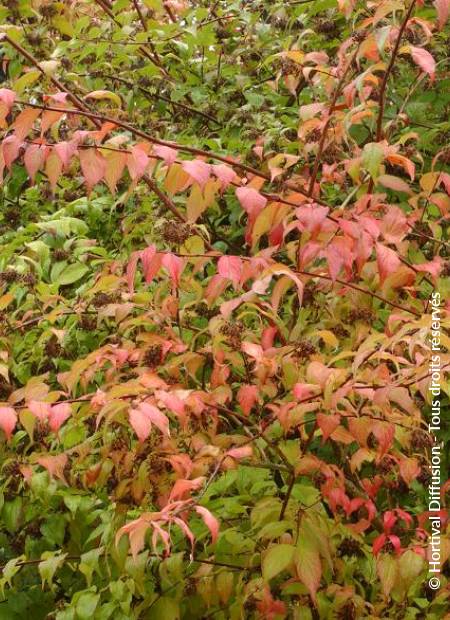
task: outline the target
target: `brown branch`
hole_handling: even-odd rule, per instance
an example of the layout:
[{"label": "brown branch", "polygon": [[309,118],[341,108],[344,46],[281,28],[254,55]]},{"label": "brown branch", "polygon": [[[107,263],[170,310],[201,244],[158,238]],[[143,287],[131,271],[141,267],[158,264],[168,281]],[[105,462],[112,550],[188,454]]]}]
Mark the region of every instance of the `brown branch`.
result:
[{"label": "brown branch", "polygon": [[[45,110],[56,111],[61,112],[66,114],[81,115],[96,121],[109,122],[128,131],[134,135],[138,136],[151,143],[169,147],[173,149],[222,162],[239,169],[254,176],[264,179],[270,183],[272,179],[270,175],[233,159],[210,151],[156,138],[150,135],[145,131],[138,129],[127,123],[118,119],[105,115],[77,109],[70,109],[33,103],[19,100],[14,103],[30,107]],[[311,200],[305,191],[287,181],[283,181],[282,185],[293,191],[302,195]],[[328,207],[331,206],[320,200],[315,199],[315,203]]]},{"label": "brown branch", "polygon": [[335,89],[327,114],[327,119],[323,129],[321,135],[318,147],[318,151],[315,160],[314,166],[309,185],[308,191],[308,195],[312,196],[316,179],[320,165],[328,130],[332,120],[332,116],[337,100],[341,93],[347,75],[352,66],[357,54],[359,50],[359,45],[352,55]]},{"label": "brown branch", "polygon": [[389,64],[384,74],[382,83],[380,88],[379,109],[377,121],[376,142],[379,142],[383,136],[382,127],[384,114],[386,91],[388,81],[396,60],[402,37],[415,6],[417,0],[411,0],[411,3],[406,14],[405,18],[401,24],[391,57]]},{"label": "brown branch", "polygon": [[163,2],[163,7],[169,17],[169,18],[172,23],[176,23],[177,22],[176,18],[171,9],[169,5],[164,1]]},{"label": "brown branch", "polygon": [[292,493],[296,478],[295,474],[292,474],[290,479],[288,488],[285,495],[280,513],[279,517],[279,521],[283,521],[288,504],[288,503]]},{"label": "brown branch", "polygon": [[138,0],[132,0],[140,21],[144,32],[147,32],[147,27],[145,19],[140,7],[139,4]]},{"label": "brown branch", "polygon": [[[0,41],[5,41],[8,43],[25,58],[45,76],[47,75],[41,67],[39,62],[35,59],[33,55],[26,50],[18,43],[12,39],[5,33],[0,33]],[[52,83],[57,87],[59,91],[66,93],[70,101],[81,111],[86,114],[91,112],[83,100],[69,90],[56,78],[50,75],[49,78]],[[100,127],[98,120],[93,119],[94,124],[98,127]]]}]

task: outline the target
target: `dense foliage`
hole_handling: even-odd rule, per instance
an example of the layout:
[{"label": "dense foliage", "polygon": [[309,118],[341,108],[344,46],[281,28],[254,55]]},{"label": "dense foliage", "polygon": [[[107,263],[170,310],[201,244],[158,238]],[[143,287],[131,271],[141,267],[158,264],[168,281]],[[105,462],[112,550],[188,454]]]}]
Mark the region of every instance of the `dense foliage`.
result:
[{"label": "dense foliage", "polygon": [[[440,293],[441,310],[442,420],[449,408],[449,340],[450,84],[448,0],[380,0],[245,1],[241,0],[4,0],[0,5],[0,49],[3,85],[0,91],[0,286],[0,550],[2,566],[0,620],[257,619],[449,618],[447,511],[442,510],[441,588],[434,592],[427,585],[430,528],[428,506],[431,437],[430,348],[431,299]],[[449,429],[443,422],[438,439],[446,441]],[[442,473],[448,470],[448,458],[442,449]],[[442,507],[448,486],[442,478]]]}]

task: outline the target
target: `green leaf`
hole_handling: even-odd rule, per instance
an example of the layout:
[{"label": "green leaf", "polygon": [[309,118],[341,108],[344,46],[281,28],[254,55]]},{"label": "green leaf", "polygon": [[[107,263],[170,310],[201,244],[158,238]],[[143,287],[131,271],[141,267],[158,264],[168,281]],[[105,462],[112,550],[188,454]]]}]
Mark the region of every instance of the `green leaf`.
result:
[{"label": "green leaf", "polygon": [[74,263],[69,265],[60,273],[55,281],[59,286],[67,285],[72,284],[76,282],[82,278],[89,270],[89,268],[81,263]]},{"label": "green leaf", "polygon": [[42,583],[42,587],[44,588],[46,583],[52,590],[52,581],[55,573],[63,564],[67,554],[53,555],[49,552],[46,552],[41,555],[45,558],[39,563],[38,568],[41,577]]},{"label": "green leaf", "polygon": [[320,557],[316,540],[305,534],[305,531],[300,531],[295,557],[295,561],[297,572],[299,578],[307,588],[313,600],[316,601],[316,593],[321,581],[322,571],[322,567]]},{"label": "green leaf", "polygon": [[362,155],[362,164],[364,168],[368,171],[373,179],[377,178],[380,172],[380,167],[382,162],[384,158],[384,152],[383,148],[380,144],[376,143],[367,143],[364,147]]},{"label": "green leaf", "polygon": [[77,619],[82,620],[92,620],[93,615],[100,600],[100,595],[93,592],[86,592],[82,593],[76,604],[76,609]]},{"label": "green leaf", "polygon": [[381,554],[377,561],[377,572],[382,585],[383,594],[388,597],[395,584],[399,572],[398,559],[389,554]]},{"label": "green leaf", "polygon": [[294,546],[286,544],[280,544],[270,548],[265,555],[262,564],[262,573],[264,581],[268,581],[287,568],[293,561],[295,550]]},{"label": "green leaf", "polygon": [[146,616],[147,620],[181,620],[180,611],[178,603],[175,600],[168,597],[162,597],[150,608],[149,612]]},{"label": "green leaf", "polygon": [[6,528],[10,533],[14,533],[20,527],[22,514],[22,497],[15,497],[13,500],[5,502],[2,511],[2,517],[4,524]]}]

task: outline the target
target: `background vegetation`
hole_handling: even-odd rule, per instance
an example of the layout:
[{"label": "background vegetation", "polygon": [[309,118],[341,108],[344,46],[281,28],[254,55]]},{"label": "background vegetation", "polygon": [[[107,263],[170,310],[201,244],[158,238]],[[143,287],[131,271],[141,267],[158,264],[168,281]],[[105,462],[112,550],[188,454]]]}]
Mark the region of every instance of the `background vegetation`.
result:
[{"label": "background vegetation", "polygon": [[[447,512],[442,509],[441,590],[427,587],[428,489],[430,478],[430,294],[438,289],[444,305],[441,313],[442,419],[448,414],[448,333],[450,169],[449,6],[447,0],[323,0],[277,1],[93,0],[66,2],[9,0],[0,4],[1,91],[0,293],[0,561],[2,565],[0,619],[114,620],[382,618],[435,619],[449,617]],[[448,471],[448,458],[443,450],[442,472]],[[448,426],[443,424],[439,438],[447,440]],[[442,507],[448,487],[442,479]]]}]

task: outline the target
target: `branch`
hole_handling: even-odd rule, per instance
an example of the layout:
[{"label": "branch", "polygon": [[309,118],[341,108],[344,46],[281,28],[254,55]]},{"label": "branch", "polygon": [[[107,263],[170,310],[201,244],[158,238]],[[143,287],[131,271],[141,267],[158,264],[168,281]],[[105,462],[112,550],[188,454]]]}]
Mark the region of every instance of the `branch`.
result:
[{"label": "branch", "polygon": [[351,57],[337,85],[330,104],[327,115],[327,119],[320,138],[317,155],[316,154],[315,162],[308,189],[308,195],[312,196],[323,152],[329,126],[330,126],[335,105],[341,93],[347,75],[352,66],[357,54],[359,50],[359,44]]},{"label": "branch", "polygon": [[404,20],[400,27],[398,35],[391,57],[389,64],[384,74],[382,83],[380,88],[379,111],[377,121],[376,143],[378,142],[383,138],[382,126],[384,114],[386,91],[388,81],[394,66],[404,31],[410,18],[415,6],[416,0],[412,0]]}]

